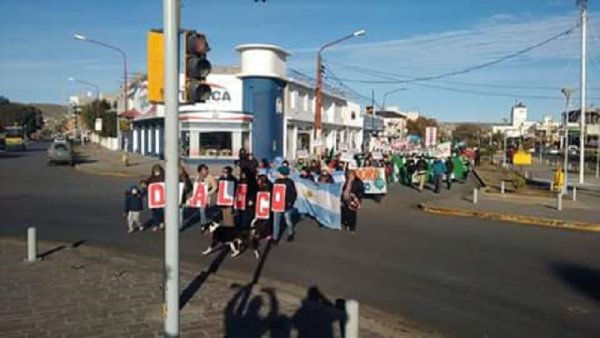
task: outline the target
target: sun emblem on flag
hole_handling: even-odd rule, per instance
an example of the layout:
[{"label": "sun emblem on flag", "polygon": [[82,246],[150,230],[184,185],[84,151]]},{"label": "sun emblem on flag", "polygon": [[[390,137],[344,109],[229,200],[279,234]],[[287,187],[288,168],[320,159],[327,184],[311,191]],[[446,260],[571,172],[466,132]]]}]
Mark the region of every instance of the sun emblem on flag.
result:
[{"label": "sun emblem on flag", "polygon": [[303,195],[308,199],[310,199],[314,197],[314,195],[313,191],[309,189],[305,189],[303,192]]}]

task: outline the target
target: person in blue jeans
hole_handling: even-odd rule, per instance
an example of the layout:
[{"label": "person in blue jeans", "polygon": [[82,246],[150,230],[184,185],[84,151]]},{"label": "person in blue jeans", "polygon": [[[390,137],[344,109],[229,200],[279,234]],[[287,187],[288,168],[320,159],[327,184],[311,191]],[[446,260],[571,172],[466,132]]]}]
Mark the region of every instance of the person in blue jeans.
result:
[{"label": "person in blue jeans", "polygon": [[294,209],[294,204],[297,198],[297,193],[294,181],[289,178],[290,168],[286,166],[282,166],[277,169],[277,179],[275,180],[275,184],[283,184],[286,186],[285,203],[285,212],[273,212],[273,238],[275,242],[278,242],[280,234],[280,226],[282,213],[285,221],[288,233],[287,241],[290,242],[294,240],[294,226],[292,217]]}]

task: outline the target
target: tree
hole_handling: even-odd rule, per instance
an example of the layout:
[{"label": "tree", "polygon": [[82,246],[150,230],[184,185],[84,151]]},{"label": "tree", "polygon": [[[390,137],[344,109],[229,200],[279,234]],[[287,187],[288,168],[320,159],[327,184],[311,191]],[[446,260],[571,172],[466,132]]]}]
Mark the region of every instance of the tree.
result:
[{"label": "tree", "polygon": [[12,103],[5,98],[3,96],[0,105],[0,126],[11,126],[15,125],[24,127],[25,133],[28,135],[32,134],[43,127],[43,118],[42,113],[38,108],[28,105],[16,103]]},{"label": "tree", "polygon": [[407,130],[409,135],[418,135],[422,138],[426,137],[425,136],[425,131],[426,127],[438,127],[437,120],[432,118],[419,117],[415,120],[407,120]]},{"label": "tree", "polygon": [[479,146],[480,142],[480,137],[481,139],[483,133],[483,129],[480,125],[476,124],[467,123],[463,123],[456,126],[455,130],[453,132],[453,140],[456,142],[463,142],[469,147]]},{"label": "tree", "polygon": [[116,137],[116,113],[111,110],[111,106],[109,102],[105,100],[95,100],[81,107],[81,120],[88,129],[94,130],[96,118],[102,118],[102,130],[100,133],[101,136]]}]

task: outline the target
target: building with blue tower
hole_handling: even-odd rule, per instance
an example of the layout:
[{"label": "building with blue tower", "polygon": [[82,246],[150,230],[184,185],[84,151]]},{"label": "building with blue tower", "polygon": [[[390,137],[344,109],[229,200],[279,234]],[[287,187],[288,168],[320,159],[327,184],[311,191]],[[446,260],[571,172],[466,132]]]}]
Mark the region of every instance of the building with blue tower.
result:
[{"label": "building with blue tower", "polygon": [[[211,98],[205,102],[191,105],[181,104],[179,109],[181,157],[187,162],[230,163],[237,159],[238,151],[243,148],[252,153],[259,159],[272,159],[278,156],[293,159],[315,153],[317,149],[326,148],[341,151],[360,151],[362,143],[363,114],[359,104],[351,101],[342,93],[328,87],[323,91],[322,140],[314,140],[315,93],[314,84],[310,78],[287,68],[287,59],[291,55],[279,46],[263,44],[244,44],[235,48],[240,54],[240,66],[214,67],[207,80],[212,90]],[[162,157],[164,140],[164,107],[160,104],[153,104],[147,101],[146,81],[143,77],[132,83],[129,100],[133,122],[129,145],[131,151],[151,156]],[[179,86],[183,86],[183,75]]]}]

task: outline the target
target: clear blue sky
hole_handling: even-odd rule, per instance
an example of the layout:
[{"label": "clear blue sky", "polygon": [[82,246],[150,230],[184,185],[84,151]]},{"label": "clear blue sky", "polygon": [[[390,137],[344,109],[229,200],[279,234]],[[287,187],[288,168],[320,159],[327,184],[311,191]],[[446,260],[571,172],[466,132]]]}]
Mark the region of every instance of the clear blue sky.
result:
[{"label": "clear blue sky", "polygon": [[[381,101],[384,92],[400,87],[408,89],[388,96],[386,105],[396,105],[405,110],[418,109],[424,114],[446,121],[502,121],[515,101],[521,99],[528,105],[532,118],[559,111],[563,105],[559,88],[565,85],[578,86],[578,31],[517,58],[467,74],[414,84],[370,84],[351,82],[351,80],[374,80],[429,76],[448,72],[490,61],[542,41],[573,26],[578,18],[574,0],[499,1],[447,0],[413,1],[383,0],[268,0],[264,3],[251,0],[183,0],[182,27],[205,31],[212,46],[210,60],[215,64],[227,65],[240,63],[234,46],[244,43],[272,43],[293,51],[289,67],[313,75],[315,50],[321,45],[358,29],[365,28],[368,33],[325,53],[329,72],[368,98],[374,89],[377,101]],[[14,101],[31,102],[64,102],[68,96],[86,90],[82,86],[66,81],[70,76],[97,83],[105,92],[117,91],[121,75],[121,61],[118,54],[98,46],[74,40],[71,35],[76,32],[120,46],[128,53],[130,71],[146,72],[146,31],[162,27],[162,1],[158,0],[23,0],[0,2],[0,94]],[[590,103],[600,96],[600,62],[597,57],[600,44],[600,24],[596,24],[596,9],[593,0],[590,4],[590,23],[588,76]],[[494,92],[505,96],[467,94],[463,91]],[[373,71],[383,72],[382,77],[373,76]],[[347,65],[361,67],[358,72]]]}]

